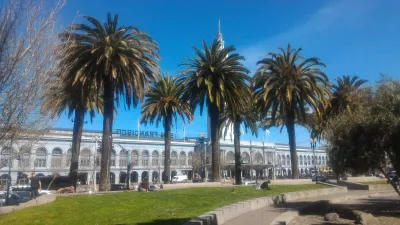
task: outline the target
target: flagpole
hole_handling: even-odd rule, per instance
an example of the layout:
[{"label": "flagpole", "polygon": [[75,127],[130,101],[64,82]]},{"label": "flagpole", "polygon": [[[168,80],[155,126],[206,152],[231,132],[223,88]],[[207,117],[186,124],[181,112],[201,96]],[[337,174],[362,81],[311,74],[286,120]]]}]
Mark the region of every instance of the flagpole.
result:
[{"label": "flagpole", "polygon": [[138,140],[140,140],[140,120],[138,120],[138,125],[137,123],[138,129]]},{"label": "flagpole", "polygon": [[185,143],[185,138],[186,134],[185,131],[185,124],[183,124],[183,129],[184,141]]}]

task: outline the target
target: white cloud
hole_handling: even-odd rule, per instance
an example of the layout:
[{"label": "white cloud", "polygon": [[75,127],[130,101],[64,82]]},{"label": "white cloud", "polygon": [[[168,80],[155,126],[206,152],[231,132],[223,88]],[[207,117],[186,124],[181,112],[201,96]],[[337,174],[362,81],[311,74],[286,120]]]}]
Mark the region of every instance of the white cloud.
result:
[{"label": "white cloud", "polygon": [[287,31],[272,37],[269,37],[257,43],[239,48],[240,53],[246,57],[245,66],[252,70],[255,69],[257,61],[266,56],[269,51],[274,51],[280,46],[284,47],[289,43],[295,41],[300,43],[302,39],[307,42],[308,38],[320,32],[329,32],[329,30],[336,29],[350,28],[355,27],[364,26],[369,14],[372,12],[378,0],[343,0],[341,1],[335,1],[318,10],[307,20],[299,26],[291,28]]}]

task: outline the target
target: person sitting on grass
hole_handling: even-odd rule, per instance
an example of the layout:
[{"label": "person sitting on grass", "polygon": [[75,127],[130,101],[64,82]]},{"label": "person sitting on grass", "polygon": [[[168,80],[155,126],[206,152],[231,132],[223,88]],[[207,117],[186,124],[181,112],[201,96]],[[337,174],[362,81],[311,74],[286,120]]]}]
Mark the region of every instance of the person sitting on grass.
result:
[{"label": "person sitting on grass", "polygon": [[262,189],[267,190],[271,190],[269,186],[269,185],[271,182],[272,181],[268,180],[264,182],[263,182],[260,187]]}]

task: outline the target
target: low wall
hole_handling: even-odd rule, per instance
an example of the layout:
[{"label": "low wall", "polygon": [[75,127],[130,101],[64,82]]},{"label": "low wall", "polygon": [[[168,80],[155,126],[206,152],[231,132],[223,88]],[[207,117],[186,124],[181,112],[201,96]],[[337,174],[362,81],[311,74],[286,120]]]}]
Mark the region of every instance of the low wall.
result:
[{"label": "low wall", "polygon": [[380,180],[382,179],[377,177],[371,176],[360,176],[356,177],[347,177],[347,181],[354,182],[362,182],[371,181]]},{"label": "low wall", "polygon": [[213,210],[202,215],[183,224],[184,225],[220,225],[234,218],[249,212],[272,205],[275,205],[288,202],[306,198],[322,196],[338,193],[347,193],[347,187],[332,187],[330,188],[311,190],[305,191],[293,192],[272,196],[268,196],[249,200],[236,203]]},{"label": "low wall", "polygon": [[289,179],[275,180],[271,180],[271,184],[274,185],[290,185],[307,184],[312,184],[314,183],[311,179]]},{"label": "low wall", "polygon": [[163,184],[163,189],[167,189],[165,190],[171,189],[188,188],[205,187],[220,187],[229,186],[233,186],[232,183],[211,182],[202,182],[200,183],[187,183],[169,184]]},{"label": "low wall", "polygon": [[392,189],[391,185],[387,184],[364,184],[353,182],[345,181],[341,181],[340,180],[339,185],[344,186],[351,190],[367,190],[371,191],[376,190],[392,190]]}]

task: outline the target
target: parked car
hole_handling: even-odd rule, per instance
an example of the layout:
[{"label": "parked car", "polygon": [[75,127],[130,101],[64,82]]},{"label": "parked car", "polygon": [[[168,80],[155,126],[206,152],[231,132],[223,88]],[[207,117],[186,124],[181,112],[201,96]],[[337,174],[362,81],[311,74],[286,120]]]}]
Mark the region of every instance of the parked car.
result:
[{"label": "parked car", "polygon": [[323,176],[319,176],[315,177],[316,176],[312,177],[312,181],[314,182],[318,181],[323,182],[329,182],[327,178]]},{"label": "parked car", "polygon": [[174,176],[172,179],[172,183],[183,183],[188,181],[186,180],[188,180],[186,175],[176,175],[178,176]]},{"label": "parked car", "polygon": [[124,184],[111,184],[111,191],[115,191],[128,190],[127,186]]}]

